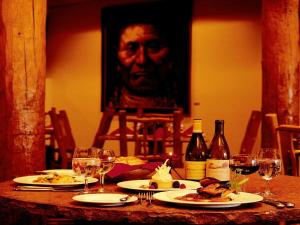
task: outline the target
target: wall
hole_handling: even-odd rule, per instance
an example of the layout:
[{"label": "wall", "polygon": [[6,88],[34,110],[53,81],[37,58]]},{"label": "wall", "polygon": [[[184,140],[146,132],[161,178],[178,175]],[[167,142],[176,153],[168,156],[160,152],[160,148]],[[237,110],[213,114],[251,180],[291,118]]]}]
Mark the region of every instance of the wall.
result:
[{"label": "wall", "polygon": [[[225,133],[229,144],[233,153],[238,151],[244,134],[251,110],[261,110],[261,41],[260,8],[257,1],[225,0],[195,0],[193,7],[191,45],[191,101],[192,109],[191,116],[184,119],[184,127],[190,126],[191,118],[197,116],[203,118],[204,128],[208,141],[212,138],[215,119],[225,119]],[[69,116],[74,136],[78,146],[91,146],[101,118],[100,106],[101,92],[101,17],[100,13],[101,7],[133,1],[114,0],[109,3],[104,1],[52,8],[48,12],[47,35],[47,68],[46,91],[46,110],[53,106],[59,109],[66,109]],[[119,146],[115,143],[108,143],[107,146],[111,146],[117,150]],[[118,122],[115,118],[112,125],[114,129]],[[193,105],[200,102],[200,106]]]}]

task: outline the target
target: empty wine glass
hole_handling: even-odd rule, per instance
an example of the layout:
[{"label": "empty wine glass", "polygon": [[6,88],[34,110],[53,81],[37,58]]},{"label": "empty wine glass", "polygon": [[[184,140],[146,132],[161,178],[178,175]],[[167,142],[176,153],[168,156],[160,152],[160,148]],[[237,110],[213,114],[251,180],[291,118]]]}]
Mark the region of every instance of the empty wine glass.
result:
[{"label": "empty wine glass", "polygon": [[97,149],[97,152],[98,158],[100,161],[99,167],[98,170],[100,186],[98,192],[104,192],[104,180],[105,174],[111,170],[114,166],[115,160],[116,158],[113,150],[107,149]]},{"label": "empty wine glass", "polygon": [[255,155],[247,154],[235,154],[231,156],[230,161],[230,167],[233,172],[235,172],[232,179],[236,186],[235,188],[240,189],[244,192],[244,188],[243,185],[250,179],[246,176],[258,171],[259,167],[258,163],[257,158]]},{"label": "empty wine glass", "polygon": [[259,168],[258,173],[265,181],[266,179],[266,185],[265,190],[261,193],[260,194],[264,196],[268,196],[273,194],[270,189],[270,180],[279,175],[281,171],[281,162],[279,154],[277,148],[261,148],[261,149],[258,155]]},{"label": "empty wine glass", "polygon": [[76,175],[84,177],[84,190],[81,192],[85,194],[90,192],[88,188],[88,177],[92,177],[96,175],[99,167],[100,161],[98,157],[97,152],[95,152],[93,148],[82,148],[76,147],[74,151],[73,157],[72,160],[72,168]]}]

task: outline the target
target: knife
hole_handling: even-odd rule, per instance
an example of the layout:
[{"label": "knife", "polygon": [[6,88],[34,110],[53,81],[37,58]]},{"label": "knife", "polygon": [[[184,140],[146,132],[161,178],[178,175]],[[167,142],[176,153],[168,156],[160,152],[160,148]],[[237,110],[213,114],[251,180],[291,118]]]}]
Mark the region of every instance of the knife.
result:
[{"label": "knife", "polygon": [[81,188],[77,188],[63,187],[56,187],[40,186],[17,186],[13,189],[16,191],[59,191],[64,192],[62,191],[72,192],[76,192],[84,190]]},{"label": "knife", "polygon": [[260,202],[266,203],[264,204],[268,204],[274,206],[279,209],[283,209],[285,206],[286,205],[280,202],[269,199],[264,199]]}]

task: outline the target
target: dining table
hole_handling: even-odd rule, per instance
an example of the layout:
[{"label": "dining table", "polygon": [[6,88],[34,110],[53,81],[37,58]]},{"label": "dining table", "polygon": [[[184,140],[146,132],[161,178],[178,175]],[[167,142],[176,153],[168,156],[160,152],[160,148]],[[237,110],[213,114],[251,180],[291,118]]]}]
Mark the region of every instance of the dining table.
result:
[{"label": "dining table", "polygon": [[[245,204],[236,207],[212,208],[204,208],[200,206],[183,205],[174,203],[170,203],[154,199],[151,205],[137,201],[119,205],[106,206],[95,204],[88,204],[72,200],[79,192],[57,191],[15,191],[16,183],[11,180],[0,183],[0,224],[6,225],[13,224],[52,224],[48,222],[56,219],[64,224],[172,224],[241,224],[295,224],[300,223],[300,177],[280,175],[271,180],[270,185],[271,189],[274,194],[274,198],[295,203],[295,207],[291,208],[279,208],[260,202]],[[247,192],[254,193],[262,191],[265,186],[265,181],[256,174],[251,174],[245,187]],[[105,189],[106,193],[122,193],[137,196],[139,191],[120,187],[113,182],[108,181],[105,185]],[[90,185],[91,190],[97,190],[97,184]]]}]

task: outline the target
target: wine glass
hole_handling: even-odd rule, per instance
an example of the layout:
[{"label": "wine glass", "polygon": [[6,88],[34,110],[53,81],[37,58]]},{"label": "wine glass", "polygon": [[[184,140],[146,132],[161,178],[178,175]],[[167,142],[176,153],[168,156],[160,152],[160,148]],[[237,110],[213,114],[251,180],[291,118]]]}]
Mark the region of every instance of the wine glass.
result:
[{"label": "wine glass", "polygon": [[76,147],[74,151],[74,152],[72,160],[72,168],[76,175],[84,177],[84,189],[81,193],[85,194],[90,192],[88,186],[88,177],[92,177],[96,175],[100,162],[100,161],[96,153],[98,153],[93,150],[93,148],[82,148]]},{"label": "wine glass", "polygon": [[270,180],[279,175],[281,171],[281,162],[279,154],[277,148],[261,148],[261,149],[258,155],[259,168],[258,173],[265,181],[266,179],[266,186],[264,192],[260,193],[261,195],[266,196],[273,195],[273,194],[270,189]]},{"label": "wine glass", "polygon": [[97,154],[100,162],[98,170],[100,186],[98,192],[104,192],[104,180],[105,174],[111,170],[114,166],[115,160],[116,158],[113,150],[107,149],[97,149],[98,153]]},{"label": "wine glass", "polygon": [[258,161],[256,156],[251,154],[235,154],[231,156],[230,161],[230,168],[235,174],[231,180],[235,184],[236,188],[244,191],[244,186],[243,186],[249,179],[247,176],[258,171],[259,167]]}]

